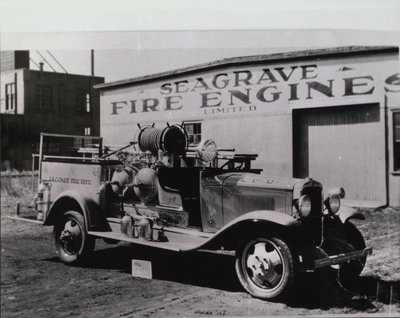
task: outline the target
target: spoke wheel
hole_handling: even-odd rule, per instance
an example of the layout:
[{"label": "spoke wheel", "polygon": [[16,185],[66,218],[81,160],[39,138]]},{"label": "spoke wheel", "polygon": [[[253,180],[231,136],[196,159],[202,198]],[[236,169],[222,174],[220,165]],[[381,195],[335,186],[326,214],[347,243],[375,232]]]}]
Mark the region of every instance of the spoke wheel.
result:
[{"label": "spoke wheel", "polygon": [[281,298],[288,292],[293,282],[294,276],[294,268],[293,257],[287,244],[278,238],[256,238],[250,240],[244,241],[239,247],[236,254],[236,273],[242,285],[252,296],[263,299],[269,300]]},{"label": "spoke wheel", "polygon": [[61,260],[66,263],[76,263],[93,251],[95,243],[94,237],[88,235],[85,228],[84,218],[81,214],[75,211],[67,211],[61,218],[54,227],[54,231],[53,233],[56,250]]}]

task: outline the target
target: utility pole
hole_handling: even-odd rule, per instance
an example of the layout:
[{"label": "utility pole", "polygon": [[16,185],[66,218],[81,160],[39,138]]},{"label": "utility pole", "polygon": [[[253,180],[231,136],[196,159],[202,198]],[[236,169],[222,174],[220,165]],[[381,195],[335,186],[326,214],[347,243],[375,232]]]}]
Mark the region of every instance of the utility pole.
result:
[{"label": "utility pole", "polygon": [[94,51],[92,48],[91,53],[91,76],[94,76]]},{"label": "utility pole", "polygon": [[94,105],[93,101],[94,97],[93,98],[94,74],[94,51],[95,50],[91,49],[91,69],[90,86],[89,93],[90,121],[90,130],[91,130],[90,134],[93,134],[94,130],[94,128],[97,123],[94,123],[94,111],[93,107]]}]

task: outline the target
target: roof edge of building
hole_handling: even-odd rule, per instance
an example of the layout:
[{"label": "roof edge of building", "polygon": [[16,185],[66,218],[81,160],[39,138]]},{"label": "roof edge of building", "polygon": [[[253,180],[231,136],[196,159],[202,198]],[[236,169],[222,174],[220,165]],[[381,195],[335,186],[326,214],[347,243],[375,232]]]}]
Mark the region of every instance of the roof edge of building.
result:
[{"label": "roof edge of building", "polygon": [[321,58],[342,57],[354,55],[363,55],[376,54],[395,53],[399,53],[399,48],[394,46],[346,46],[344,47],[336,47],[310,50],[292,51],[280,53],[235,57],[226,58],[214,61],[168,71],[138,77],[115,81],[107,83],[94,85],[95,89],[105,90],[120,87],[127,86],[133,84],[139,84],[154,80],[164,79],[175,76],[192,74],[197,72],[225,67],[249,64],[268,63],[279,61],[306,60],[310,59]]},{"label": "roof edge of building", "polygon": [[53,74],[62,75],[76,77],[90,78],[91,77],[101,79],[105,79],[105,77],[103,76],[95,76],[82,74],[68,73],[62,72],[44,71],[33,69],[24,68],[16,69],[17,70],[25,70],[30,72],[41,73],[45,73],[46,75],[50,74],[55,75]]}]

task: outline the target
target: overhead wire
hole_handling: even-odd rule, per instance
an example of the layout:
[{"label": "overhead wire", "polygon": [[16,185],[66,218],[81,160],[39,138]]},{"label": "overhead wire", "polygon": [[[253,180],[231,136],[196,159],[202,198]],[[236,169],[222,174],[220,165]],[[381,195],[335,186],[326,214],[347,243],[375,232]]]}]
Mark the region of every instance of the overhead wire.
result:
[{"label": "overhead wire", "polygon": [[40,67],[30,56],[30,61],[37,67],[40,69]]},{"label": "overhead wire", "polygon": [[67,75],[68,73],[67,71],[62,65],[56,58],[49,50],[46,50],[46,51],[55,61],[64,71]]},{"label": "overhead wire", "polygon": [[37,53],[47,64],[54,72],[57,72],[55,69],[46,59],[37,49],[36,51]]}]

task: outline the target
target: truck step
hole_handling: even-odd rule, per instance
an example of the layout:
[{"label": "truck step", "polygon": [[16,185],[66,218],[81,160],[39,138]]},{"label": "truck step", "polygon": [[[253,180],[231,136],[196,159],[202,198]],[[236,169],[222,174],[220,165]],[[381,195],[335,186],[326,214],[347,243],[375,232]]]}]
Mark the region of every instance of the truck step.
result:
[{"label": "truck step", "polygon": [[154,240],[150,241],[146,240],[142,238],[133,238],[121,233],[120,231],[89,231],[88,234],[98,237],[106,238],[110,239],[142,245],[165,249],[175,251],[187,251],[196,248],[206,242],[208,238],[203,236],[198,235],[198,236],[191,234],[183,232],[179,232],[179,230],[173,229],[164,229],[163,233],[167,240],[168,241],[157,241],[158,233],[160,229],[155,226],[153,229],[153,236]]}]

